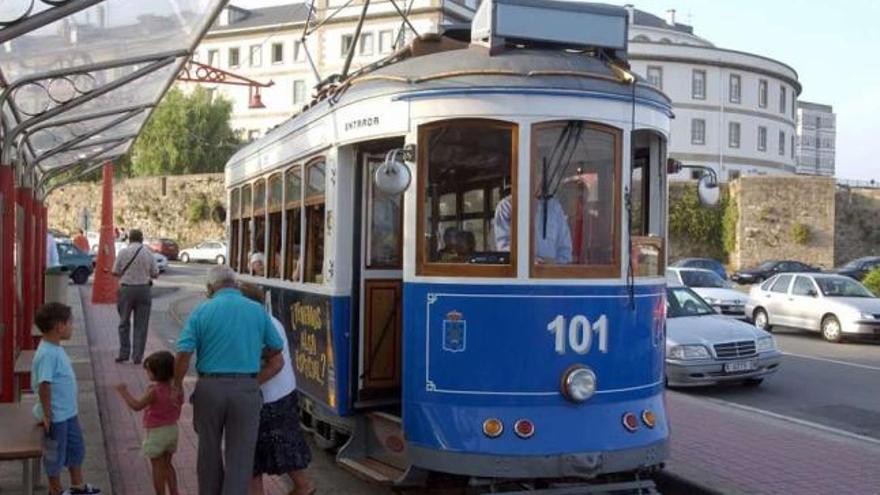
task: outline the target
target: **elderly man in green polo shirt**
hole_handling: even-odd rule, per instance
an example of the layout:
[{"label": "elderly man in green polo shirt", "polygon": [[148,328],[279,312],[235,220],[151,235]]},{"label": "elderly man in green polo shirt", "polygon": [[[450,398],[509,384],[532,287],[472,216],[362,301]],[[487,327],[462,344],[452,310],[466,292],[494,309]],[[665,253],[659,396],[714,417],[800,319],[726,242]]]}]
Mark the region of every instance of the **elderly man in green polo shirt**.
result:
[{"label": "elderly man in green polo shirt", "polygon": [[[193,396],[193,424],[199,439],[197,470],[200,495],[240,495],[248,493],[262,404],[259,384],[267,377],[258,376],[281,368],[281,351],[283,345],[268,314],[262,306],[244,297],[236,287],[235,273],[226,265],[210,268],[207,280],[209,299],[192,312],[178,340],[174,382],[175,390],[179,393],[193,353],[196,352],[196,367],[199,377]],[[261,370],[262,356],[269,358]],[[222,447],[225,435],[225,460]]]}]

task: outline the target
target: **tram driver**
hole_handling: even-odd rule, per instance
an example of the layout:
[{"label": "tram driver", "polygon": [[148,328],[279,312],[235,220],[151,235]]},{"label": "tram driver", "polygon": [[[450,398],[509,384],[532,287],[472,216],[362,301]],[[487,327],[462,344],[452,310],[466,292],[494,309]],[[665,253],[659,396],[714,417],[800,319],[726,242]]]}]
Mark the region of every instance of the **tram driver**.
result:
[{"label": "tram driver", "polygon": [[[536,213],[535,232],[536,244],[535,263],[542,264],[569,264],[573,261],[571,232],[567,216],[560,202],[555,197],[551,197],[545,201],[539,199]],[[496,206],[493,222],[496,250],[510,252],[510,231],[512,207],[510,190],[506,189],[504,198]],[[549,213],[548,217],[544,218],[544,206],[545,202]]]}]

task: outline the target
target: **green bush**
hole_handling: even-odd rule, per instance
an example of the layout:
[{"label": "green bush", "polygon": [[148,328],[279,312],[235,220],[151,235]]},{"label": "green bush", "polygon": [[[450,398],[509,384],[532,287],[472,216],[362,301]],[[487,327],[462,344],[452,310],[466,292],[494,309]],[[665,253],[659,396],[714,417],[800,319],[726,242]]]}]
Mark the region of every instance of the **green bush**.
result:
[{"label": "green bush", "polygon": [[190,224],[194,224],[206,220],[210,214],[210,210],[207,198],[204,194],[201,194],[190,200],[187,211],[187,218]]},{"label": "green bush", "polygon": [[791,231],[791,235],[794,242],[799,245],[805,245],[810,242],[811,236],[811,232],[809,226],[801,223],[796,223],[792,225]]},{"label": "green bush", "polygon": [[868,273],[866,277],[864,278],[863,283],[868,289],[872,291],[875,296],[880,297],[880,268],[876,268]]},{"label": "green bush", "polygon": [[737,209],[736,203],[731,201],[727,191],[723,190],[718,207],[707,207],[700,204],[695,185],[689,184],[681,189],[680,195],[671,196],[669,208],[669,237],[704,246],[706,251],[703,255],[725,261],[735,244]]}]

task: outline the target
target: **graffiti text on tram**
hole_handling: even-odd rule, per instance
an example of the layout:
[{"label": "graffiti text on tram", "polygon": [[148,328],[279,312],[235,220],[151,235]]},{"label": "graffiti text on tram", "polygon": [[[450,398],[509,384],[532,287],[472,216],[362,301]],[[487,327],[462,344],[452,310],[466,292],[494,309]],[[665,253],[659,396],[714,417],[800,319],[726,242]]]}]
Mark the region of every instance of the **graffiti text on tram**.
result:
[{"label": "graffiti text on tram", "polygon": [[298,331],[299,337],[299,343],[295,350],[294,363],[298,374],[316,382],[323,386],[326,382],[328,360],[326,351],[318,346],[318,332],[324,331],[321,307],[297,302],[292,306],[292,318],[294,326]]},{"label": "graffiti text on tram", "polygon": [[600,353],[608,353],[608,318],[603,314],[593,322],[583,315],[575,315],[568,320],[562,315],[558,315],[547,324],[547,330],[555,335],[555,352],[561,355],[566,354],[568,348],[578,354],[588,354],[593,346],[594,336]]}]

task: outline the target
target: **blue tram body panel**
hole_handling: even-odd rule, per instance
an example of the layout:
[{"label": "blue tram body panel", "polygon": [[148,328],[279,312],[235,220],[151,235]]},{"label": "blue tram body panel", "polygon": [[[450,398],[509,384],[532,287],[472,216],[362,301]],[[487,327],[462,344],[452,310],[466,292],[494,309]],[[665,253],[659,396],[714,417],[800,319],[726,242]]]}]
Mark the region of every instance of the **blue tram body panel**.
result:
[{"label": "blue tram body panel", "polygon": [[307,395],[337,415],[343,416],[351,413],[350,381],[352,361],[351,350],[351,298],[347,296],[330,296],[273,287],[267,287],[271,294],[273,315],[283,323],[288,336],[292,360],[296,374],[298,391]]},{"label": "blue tram body panel", "polygon": [[[489,286],[409,283],[405,285],[404,375],[403,422],[407,441],[420,447],[439,450],[504,455],[542,455],[581,452],[610,451],[641,447],[668,439],[668,430],[663,399],[663,371],[665,328],[665,298],[663,285],[634,287],[632,298],[627,286]],[[561,392],[561,379],[566,370],[577,363],[590,367],[597,376],[596,394],[579,405],[566,399]],[[652,430],[643,424],[632,434],[623,428],[622,416],[629,411],[639,416],[644,409],[654,411],[658,423]],[[482,434],[482,422],[488,418],[499,418],[506,428],[500,438],[491,439]],[[513,432],[514,422],[526,418],[536,425],[533,438],[519,439]]]}]

